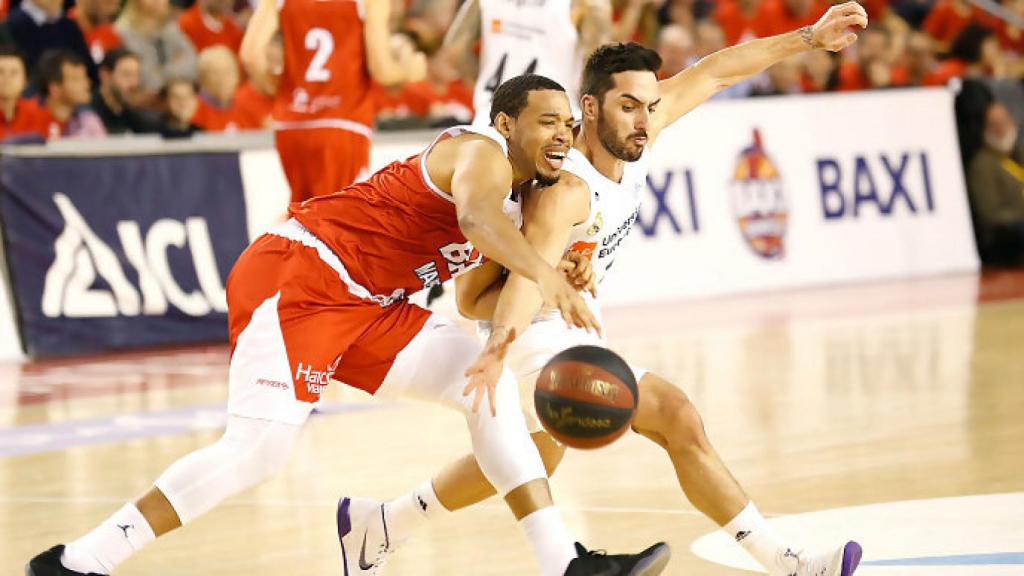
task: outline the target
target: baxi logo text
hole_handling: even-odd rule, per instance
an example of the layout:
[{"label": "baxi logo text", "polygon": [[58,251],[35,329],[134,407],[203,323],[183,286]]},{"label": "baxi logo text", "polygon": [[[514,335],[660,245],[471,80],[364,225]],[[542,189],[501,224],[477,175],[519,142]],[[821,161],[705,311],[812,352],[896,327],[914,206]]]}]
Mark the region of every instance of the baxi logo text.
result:
[{"label": "baxi logo text", "polygon": [[818,158],[817,163],[817,172],[823,215],[826,220],[862,217],[868,206],[882,216],[888,216],[901,206],[911,215],[924,211],[931,213],[935,210],[928,155],[924,152],[913,153],[903,152],[898,154],[859,155],[854,157],[852,163],[844,163],[834,158]]},{"label": "baxi logo text", "polygon": [[668,227],[671,235],[678,236],[687,233],[700,233],[700,226],[693,173],[691,169],[687,168],[679,171],[669,170],[657,174],[652,171],[647,178],[647,188],[650,196],[644,199],[644,205],[649,207],[637,214],[636,224],[645,237],[656,236],[661,228]]},{"label": "baxi logo text", "polygon": [[[156,221],[143,236],[138,222],[127,220],[118,222],[116,227],[124,257],[137,273],[138,287],[128,280],[117,253],[93,231],[68,197],[56,192],[53,199],[64,221],[64,229],[55,242],[55,258],[46,273],[41,303],[42,312],[47,317],[86,318],[147,315],[156,316],[167,314],[169,304],[191,316],[205,316],[213,311],[223,313],[227,311],[226,296],[216,262],[206,220],[200,217],[189,217],[183,222],[167,218]],[[168,258],[168,248],[185,249],[187,244],[200,288],[187,293],[174,278]],[[109,289],[93,287],[98,275],[105,281]]]}]

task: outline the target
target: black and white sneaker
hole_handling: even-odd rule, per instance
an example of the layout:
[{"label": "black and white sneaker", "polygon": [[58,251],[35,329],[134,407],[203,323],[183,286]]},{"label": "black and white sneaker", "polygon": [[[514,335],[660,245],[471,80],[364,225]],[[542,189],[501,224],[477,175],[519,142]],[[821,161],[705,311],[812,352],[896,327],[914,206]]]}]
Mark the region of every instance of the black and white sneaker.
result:
[{"label": "black and white sneaker", "polygon": [[656,576],[664,570],[670,560],[671,552],[670,547],[664,543],[658,543],[637,554],[608,555],[602,551],[589,551],[580,544],[576,543],[577,558],[572,561],[566,571],[564,576]]},{"label": "black and white sneaker", "polygon": [[65,546],[62,544],[55,546],[33,558],[25,567],[25,576],[102,576],[94,573],[85,574],[68,569],[62,565],[60,560]]}]

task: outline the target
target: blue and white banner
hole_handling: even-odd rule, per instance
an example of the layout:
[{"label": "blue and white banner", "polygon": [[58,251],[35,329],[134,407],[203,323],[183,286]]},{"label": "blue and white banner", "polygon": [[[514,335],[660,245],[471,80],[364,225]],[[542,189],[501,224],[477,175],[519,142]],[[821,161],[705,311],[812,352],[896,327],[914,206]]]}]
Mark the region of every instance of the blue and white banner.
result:
[{"label": "blue and white banner", "polygon": [[706,104],[665,130],[654,145],[647,199],[636,226],[609,277],[601,298],[610,305],[935,275],[978,270],[978,262],[958,148],[952,94],[943,88],[757,99]]},{"label": "blue and white banner", "polygon": [[227,336],[225,282],[234,261],[248,243],[246,212],[237,152],[220,153],[93,157],[5,156],[0,176],[4,192],[0,206],[7,241],[6,252],[27,351],[33,355],[60,355],[148,346],[225,340]]}]

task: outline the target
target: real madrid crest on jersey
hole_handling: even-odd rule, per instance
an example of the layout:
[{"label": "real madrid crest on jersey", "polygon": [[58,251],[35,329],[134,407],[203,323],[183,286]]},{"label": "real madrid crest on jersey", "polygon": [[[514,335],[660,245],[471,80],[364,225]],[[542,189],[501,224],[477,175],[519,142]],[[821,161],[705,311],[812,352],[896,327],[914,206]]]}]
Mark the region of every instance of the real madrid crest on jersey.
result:
[{"label": "real madrid crest on jersey", "polygon": [[587,233],[590,236],[595,236],[599,233],[602,228],[604,223],[603,218],[603,214],[600,212],[598,212],[593,220],[592,225],[588,228]]}]

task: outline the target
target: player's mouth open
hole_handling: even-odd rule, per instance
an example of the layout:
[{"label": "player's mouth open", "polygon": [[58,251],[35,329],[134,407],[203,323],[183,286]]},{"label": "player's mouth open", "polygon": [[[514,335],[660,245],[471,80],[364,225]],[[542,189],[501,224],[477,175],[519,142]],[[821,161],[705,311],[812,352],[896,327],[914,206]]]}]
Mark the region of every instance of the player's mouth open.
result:
[{"label": "player's mouth open", "polygon": [[555,170],[560,170],[562,166],[564,160],[566,156],[566,153],[561,151],[547,151],[544,156],[550,166]]}]

